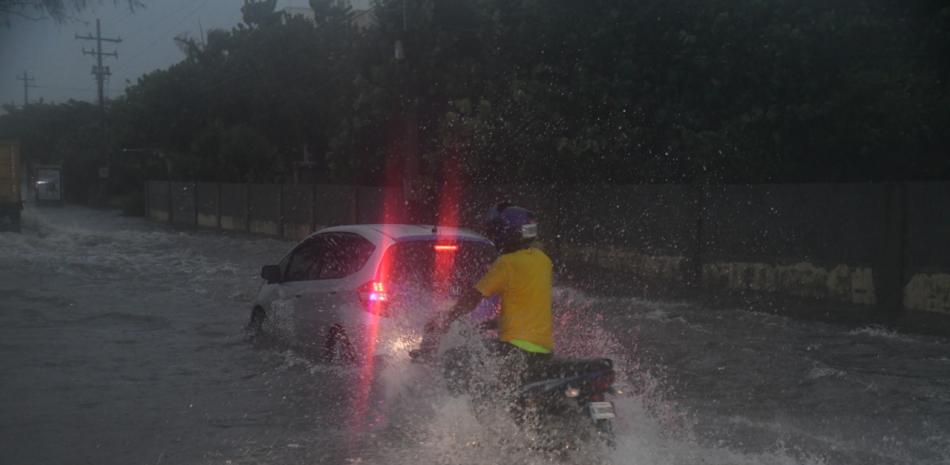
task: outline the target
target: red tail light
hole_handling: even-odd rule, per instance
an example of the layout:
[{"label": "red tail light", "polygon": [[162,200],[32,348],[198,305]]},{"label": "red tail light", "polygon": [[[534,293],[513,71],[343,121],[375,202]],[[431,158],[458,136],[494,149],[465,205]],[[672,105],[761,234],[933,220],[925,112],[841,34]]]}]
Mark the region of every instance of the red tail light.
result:
[{"label": "red tail light", "polygon": [[434,250],[437,252],[454,252],[458,250],[458,245],[452,244],[438,244],[434,246]]},{"label": "red tail light", "polygon": [[601,393],[610,391],[615,379],[614,371],[609,371],[609,372],[591,381],[592,388],[595,393]]},{"label": "red tail light", "polygon": [[358,291],[360,299],[365,308],[372,313],[383,315],[387,315],[387,308],[390,301],[390,295],[387,291],[386,287],[383,282],[375,281],[370,281],[361,286]]}]

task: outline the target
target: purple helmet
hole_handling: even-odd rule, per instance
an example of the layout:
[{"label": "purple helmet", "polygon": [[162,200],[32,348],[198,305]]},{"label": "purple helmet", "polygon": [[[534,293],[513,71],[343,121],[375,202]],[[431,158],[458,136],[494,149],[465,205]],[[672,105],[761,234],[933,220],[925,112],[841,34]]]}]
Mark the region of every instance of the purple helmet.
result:
[{"label": "purple helmet", "polygon": [[493,241],[498,249],[504,252],[514,251],[538,238],[538,226],[536,215],[531,211],[521,207],[515,206],[507,202],[503,202],[493,207],[489,210],[487,226],[487,237]]}]

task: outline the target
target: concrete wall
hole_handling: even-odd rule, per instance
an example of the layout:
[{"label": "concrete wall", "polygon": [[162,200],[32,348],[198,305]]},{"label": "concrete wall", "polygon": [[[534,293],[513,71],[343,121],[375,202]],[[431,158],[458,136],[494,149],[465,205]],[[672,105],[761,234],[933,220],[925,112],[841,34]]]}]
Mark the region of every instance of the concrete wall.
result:
[{"label": "concrete wall", "polygon": [[342,224],[397,222],[406,221],[406,208],[399,189],[330,185],[296,185],[212,183],[189,183],[150,181],[146,184],[147,216],[152,220],[172,223],[181,226],[193,226],[245,231],[260,234],[285,236],[290,239],[300,239],[323,227]]},{"label": "concrete wall", "polygon": [[316,229],[327,226],[357,223],[358,199],[356,192],[358,188],[353,186],[321,185],[315,188],[313,219]]},{"label": "concrete wall", "polygon": [[247,185],[243,184],[225,183],[218,184],[221,193],[220,200],[220,224],[222,229],[231,230],[247,230],[248,211],[247,204]]},{"label": "concrete wall", "polygon": [[560,239],[559,250],[566,261],[591,260],[599,266],[618,271],[627,271],[648,280],[670,281],[683,284],[694,284],[698,277],[696,257],[699,247],[697,238],[698,224],[698,191],[687,186],[640,185],[636,186],[589,186],[561,193],[559,210],[568,213],[559,226]]},{"label": "concrete wall", "polygon": [[399,189],[350,186],[205,184],[148,182],[148,218],[185,225],[231,229],[299,239],[320,228],[337,224],[402,222],[409,218],[431,218],[479,228],[489,207],[507,199],[539,212],[545,244],[560,264],[588,266],[630,275],[631,280],[664,288],[685,287],[785,295],[835,302],[874,305],[892,312],[902,310],[950,313],[950,183],[753,185],[704,187],[681,185],[602,185],[563,187],[544,185],[472,186],[421,202],[411,217]]},{"label": "concrete wall", "polygon": [[314,230],[313,217],[313,209],[314,187],[310,185],[283,185],[282,210],[282,233],[285,238],[298,240],[304,238]]},{"label": "concrete wall", "polygon": [[877,294],[874,287],[873,270],[867,267],[853,267],[846,264],[839,264],[832,267],[818,266],[811,262],[783,263],[719,261],[703,265],[703,286],[712,289],[724,289],[776,293],[825,300],[872,305],[877,303]]},{"label": "concrete wall", "polygon": [[555,238],[561,261],[628,273],[645,282],[697,285],[712,290],[773,293],[826,301],[874,305],[890,312],[923,310],[950,313],[950,203],[950,183],[912,184],[817,184],[696,187],[671,185],[649,186],[588,186],[558,192],[559,224]]},{"label": "concrete wall", "polygon": [[198,183],[196,186],[196,196],[197,204],[196,221],[198,226],[216,228],[222,227],[219,222],[220,216],[220,197],[221,193],[219,184],[205,183]]},{"label": "concrete wall", "polygon": [[247,189],[247,199],[248,231],[252,233],[271,235],[282,235],[281,219],[282,215],[281,209],[282,201],[281,185],[273,184],[248,184]]},{"label": "concrete wall", "polygon": [[170,206],[169,183],[162,181],[148,181],[146,184],[146,217],[154,221],[170,222]]},{"label": "concrete wall", "polygon": [[194,225],[196,216],[196,185],[193,183],[170,182],[171,204],[171,223],[178,225]]},{"label": "concrete wall", "polygon": [[876,289],[873,270],[888,266],[883,255],[888,217],[883,206],[886,200],[884,191],[880,185],[860,184],[810,184],[794,185],[727,186],[702,191],[702,274],[706,287],[784,293],[798,296],[866,304],[878,303],[878,296],[884,289]]},{"label": "concrete wall", "polygon": [[950,313],[950,242],[950,183],[915,183],[906,185],[906,220],[905,224],[906,244],[903,267],[905,276],[904,299],[905,305],[908,309]]},{"label": "concrete wall", "polygon": [[396,188],[358,187],[356,191],[357,197],[356,211],[357,215],[357,223],[402,223],[407,222],[407,213],[401,190]]},{"label": "concrete wall", "polygon": [[704,190],[703,220],[704,254],[710,257],[794,257],[808,261],[845,262],[871,264],[883,242],[882,231],[886,220],[882,207],[884,199],[880,186],[865,184],[810,184],[806,185],[778,185],[732,186]]}]

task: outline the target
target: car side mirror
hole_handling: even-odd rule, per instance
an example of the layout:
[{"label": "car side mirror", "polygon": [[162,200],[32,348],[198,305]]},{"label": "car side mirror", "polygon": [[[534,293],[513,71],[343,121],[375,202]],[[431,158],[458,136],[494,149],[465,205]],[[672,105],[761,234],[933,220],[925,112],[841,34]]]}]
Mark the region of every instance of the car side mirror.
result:
[{"label": "car side mirror", "polygon": [[280,282],[282,277],[280,267],[276,265],[266,265],[261,268],[261,276],[268,284]]}]

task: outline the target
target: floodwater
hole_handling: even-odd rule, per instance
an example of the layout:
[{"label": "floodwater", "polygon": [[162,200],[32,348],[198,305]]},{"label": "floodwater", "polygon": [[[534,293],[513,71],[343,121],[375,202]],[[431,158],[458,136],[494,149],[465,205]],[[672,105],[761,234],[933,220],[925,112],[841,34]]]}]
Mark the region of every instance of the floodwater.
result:
[{"label": "floodwater", "polygon": [[292,244],[281,240],[205,231],[181,231],[103,211],[70,207],[26,210],[24,234],[0,234],[0,464],[363,464],[603,463],[630,464],[950,464],[950,339],[903,334],[873,327],[846,327],[738,310],[714,310],[691,304],[599,297],[560,287],[556,292],[558,352],[569,356],[612,356],[620,370],[616,449],[595,445],[558,458],[524,448],[518,429],[504,416],[476,418],[467,399],[449,397],[433,374],[409,363],[401,352],[379,358],[371,368],[321,364],[279,343],[250,342],[243,331],[262,265],[275,262]]}]

